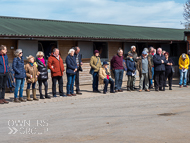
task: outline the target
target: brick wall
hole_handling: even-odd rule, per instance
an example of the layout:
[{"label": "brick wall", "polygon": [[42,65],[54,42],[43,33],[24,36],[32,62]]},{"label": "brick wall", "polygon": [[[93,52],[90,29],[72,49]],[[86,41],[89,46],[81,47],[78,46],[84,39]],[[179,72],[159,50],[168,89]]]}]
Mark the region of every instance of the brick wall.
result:
[{"label": "brick wall", "polygon": [[116,53],[117,55],[117,50],[120,48],[122,48],[122,42],[108,42],[108,48],[109,62]]},{"label": "brick wall", "polygon": [[[10,63],[12,63],[14,58],[14,52],[16,48],[17,50],[17,40],[6,40],[0,39],[0,45],[4,45],[7,46],[7,54],[9,62]],[[12,49],[11,51],[11,47],[14,47],[13,51]]]}]

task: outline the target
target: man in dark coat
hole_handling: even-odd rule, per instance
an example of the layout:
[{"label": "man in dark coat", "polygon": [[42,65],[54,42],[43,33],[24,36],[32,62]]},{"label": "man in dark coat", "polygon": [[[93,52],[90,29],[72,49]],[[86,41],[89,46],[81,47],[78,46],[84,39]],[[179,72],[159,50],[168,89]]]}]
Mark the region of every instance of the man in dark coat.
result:
[{"label": "man in dark coat", "polygon": [[165,91],[164,83],[165,71],[165,67],[166,59],[164,55],[162,55],[162,49],[160,48],[157,49],[157,53],[158,54],[154,55],[153,60],[154,64],[155,78],[155,91],[160,91],[158,90],[162,91]]},{"label": "man in dark coat", "polygon": [[81,68],[82,64],[82,55],[80,53],[80,49],[77,45],[75,48],[74,46],[75,54],[74,55],[76,59],[77,64],[77,68],[75,80],[76,94],[78,94],[82,95],[81,91],[80,93],[79,82],[79,71],[82,71],[82,66]]}]

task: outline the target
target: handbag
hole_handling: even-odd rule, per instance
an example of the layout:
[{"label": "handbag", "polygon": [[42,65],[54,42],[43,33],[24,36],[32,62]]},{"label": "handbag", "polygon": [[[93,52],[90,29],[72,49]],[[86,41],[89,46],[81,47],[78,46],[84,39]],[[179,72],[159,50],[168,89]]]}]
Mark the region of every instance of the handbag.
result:
[{"label": "handbag", "polygon": [[[94,70],[91,66],[90,72],[89,72],[92,76],[94,74]],[[99,57],[96,64],[96,67],[99,61]]]},{"label": "handbag", "polygon": [[172,67],[172,71],[174,74],[175,71],[173,65]]}]

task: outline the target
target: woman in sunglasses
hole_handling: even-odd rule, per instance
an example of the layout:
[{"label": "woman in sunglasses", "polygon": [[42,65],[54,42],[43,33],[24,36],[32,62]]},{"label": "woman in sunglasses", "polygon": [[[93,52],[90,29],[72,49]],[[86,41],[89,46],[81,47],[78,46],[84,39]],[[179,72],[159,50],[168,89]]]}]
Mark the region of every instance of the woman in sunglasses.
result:
[{"label": "woman in sunglasses", "polygon": [[[17,49],[14,54],[15,54],[15,57],[12,64],[12,69],[14,70],[15,74],[14,76],[16,80],[15,83],[16,81],[16,85],[14,93],[14,102],[18,103],[22,102],[26,102],[25,98],[24,100],[23,97],[23,90],[25,82],[26,72],[24,67],[24,63],[22,49]],[[18,93],[18,89],[19,91],[19,99],[17,95]]]}]

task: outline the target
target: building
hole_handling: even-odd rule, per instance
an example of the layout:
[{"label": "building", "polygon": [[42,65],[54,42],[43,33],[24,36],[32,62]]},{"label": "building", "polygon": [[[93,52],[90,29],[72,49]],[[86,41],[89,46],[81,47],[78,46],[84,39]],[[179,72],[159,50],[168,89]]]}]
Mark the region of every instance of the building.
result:
[{"label": "building", "polygon": [[138,55],[140,55],[143,49],[146,47],[154,46],[156,48],[161,47],[170,53],[170,57],[177,63],[179,57],[182,52],[187,52],[188,46],[188,42],[185,38],[184,33],[184,29],[155,28],[151,27],[130,26],[122,25],[102,24],[94,23],[72,22],[66,21],[62,21],[39,19],[22,18],[12,17],[6,17],[0,16],[0,44],[5,44],[8,48],[8,55],[10,64],[13,60],[14,56],[14,50],[18,48],[23,49],[23,53],[24,57],[28,56],[29,54],[36,55],[37,51],[43,50],[47,59],[53,47],[57,47],[60,49],[61,57],[65,60],[69,49],[74,46],[80,46],[84,65],[84,71],[81,77],[85,80],[81,80],[83,84],[91,83],[91,77],[88,73],[90,68],[89,63],[90,58],[93,54],[94,49],[98,49],[100,52],[102,62],[103,61],[110,61],[113,56],[117,53],[118,48],[123,48],[125,55],[130,50],[131,45],[136,45]]}]

